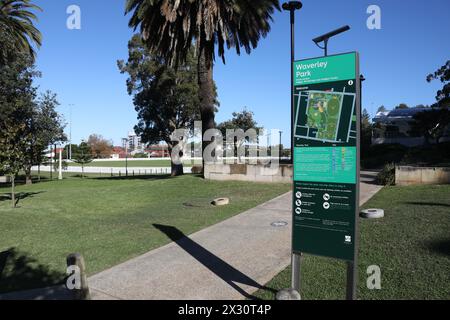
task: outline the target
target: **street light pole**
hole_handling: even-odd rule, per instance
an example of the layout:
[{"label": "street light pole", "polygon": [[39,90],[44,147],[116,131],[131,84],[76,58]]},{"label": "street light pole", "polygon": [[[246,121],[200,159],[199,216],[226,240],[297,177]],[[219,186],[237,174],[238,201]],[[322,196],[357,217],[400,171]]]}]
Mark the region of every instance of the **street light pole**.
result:
[{"label": "street light pole", "polygon": [[291,41],[290,39],[291,47],[291,58],[290,62],[291,68],[290,67],[291,73],[291,155],[290,160],[291,164],[293,163],[294,141],[294,134],[293,136],[294,130],[294,73],[295,51],[295,11],[301,9],[303,5],[300,1],[290,1],[282,4],[282,9],[290,12],[290,29]]},{"label": "street light pole", "polygon": [[279,158],[279,163],[281,163],[282,153],[283,153],[282,142],[282,135],[283,131],[280,130],[279,133],[279,145],[280,149]]},{"label": "street light pole", "polygon": [[68,160],[72,160],[72,106],[73,108],[74,104],[69,104],[69,115],[70,119],[69,130],[69,146],[68,155],[67,153]]},{"label": "street light pole", "polygon": [[[291,77],[291,150],[290,163],[293,164],[294,162],[293,158],[294,152],[294,88],[294,73],[295,51],[295,11],[301,9],[303,5],[300,1],[291,1],[282,4],[283,10],[290,12],[291,44],[291,59],[290,63]],[[295,253],[291,249],[292,253],[291,260],[292,272],[291,276],[292,282],[292,288],[299,292],[300,290],[300,275],[301,257],[301,253]]]}]

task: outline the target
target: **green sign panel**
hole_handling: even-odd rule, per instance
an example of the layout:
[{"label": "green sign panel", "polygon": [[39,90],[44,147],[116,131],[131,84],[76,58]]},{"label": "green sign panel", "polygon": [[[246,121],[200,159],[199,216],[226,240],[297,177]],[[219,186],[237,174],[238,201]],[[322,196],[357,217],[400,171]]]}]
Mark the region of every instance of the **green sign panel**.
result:
[{"label": "green sign panel", "polygon": [[339,55],[298,61],[294,63],[294,98],[295,102],[294,151],[293,235],[293,251],[353,261],[355,257],[356,245],[356,219],[359,208],[359,140],[360,92],[358,57],[357,53]]}]

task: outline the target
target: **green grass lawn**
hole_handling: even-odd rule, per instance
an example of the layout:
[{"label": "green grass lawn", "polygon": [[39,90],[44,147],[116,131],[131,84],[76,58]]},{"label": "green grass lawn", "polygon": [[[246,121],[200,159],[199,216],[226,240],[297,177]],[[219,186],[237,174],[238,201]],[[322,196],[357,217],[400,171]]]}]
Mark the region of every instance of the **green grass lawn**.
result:
[{"label": "green grass lawn", "polygon": [[[175,178],[164,176],[129,178],[92,178],[85,179],[71,178],[60,181],[45,181],[29,186],[22,185],[17,187],[20,198],[17,209],[12,209],[9,197],[9,188],[0,187],[0,292],[7,292],[51,285],[60,281],[64,278],[66,255],[77,251],[84,256],[89,274],[95,273],[170,242],[166,235],[154,228],[152,224],[162,224],[176,227],[187,235],[237,214],[286,192],[291,188],[289,184],[260,184],[240,182],[227,182],[207,181],[195,176],[187,175]],[[218,197],[230,197],[231,205],[223,207],[213,207],[209,202]]]},{"label": "green grass lawn", "polygon": [[[386,217],[381,220],[360,220],[359,280],[358,299],[450,299],[450,186],[441,186],[386,187],[363,207],[368,208],[384,208]],[[302,265],[302,298],[307,300],[314,299],[345,299],[345,264],[341,261],[305,255]],[[367,268],[371,265],[378,265],[381,269],[381,290],[367,290]],[[277,289],[290,287],[290,268],[287,268],[268,283],[267,287]],[[274,299],[274,293],[260,289],[255,296],[265,299]]]},{"label": "green grass lawn", "polygon": [[[171,160],[134,160],[132,161],[128,161],[128,168],[137,167],[171,167]],[[126,160],[119,160],[117,161],[94,161],[89,164],[85,165],[85,167],[115,167],[113,168],[122,167],[126,167]],[[68,166],[82,166],[76,163],[69,163]],[[184,163],[187,166],[192,166],[192,162],[188,161]]]}]

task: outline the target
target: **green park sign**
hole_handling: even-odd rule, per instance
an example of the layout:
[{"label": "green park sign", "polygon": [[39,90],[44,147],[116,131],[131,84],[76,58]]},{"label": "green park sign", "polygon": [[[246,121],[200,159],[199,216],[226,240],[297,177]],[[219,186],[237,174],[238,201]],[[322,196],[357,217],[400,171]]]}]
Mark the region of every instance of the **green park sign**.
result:
[{"label": "green park sign", "polygon": [[293,132],[294,148],[293,236],[292,241],[293,253],[306,253],[351,261],[355,261],[357,240],[356,219],[359,209],[359,133],[360,101],[359,58],[357,52],[298,61],[294,62],[294,128]]}]

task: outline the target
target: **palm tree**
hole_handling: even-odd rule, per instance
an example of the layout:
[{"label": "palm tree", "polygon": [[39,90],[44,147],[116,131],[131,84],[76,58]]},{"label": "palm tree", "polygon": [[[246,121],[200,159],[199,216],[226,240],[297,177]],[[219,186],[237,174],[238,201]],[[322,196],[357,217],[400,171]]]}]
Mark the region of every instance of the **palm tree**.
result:
[{"label": "palm tree", "polygon": [[[278,0],[126,0],[126,14],[133,12],[129,22],[130,27],[136,29],[140,27],[142,38],[151,52],[165,58],[168,63],[176,66],[185,60],[190,47],[194,43],[196,44],[198,59],[198,75],[200,110],[203,128],[203,133],[207,130],[215,127],[215,88],[213,80],[213,66],[216,54],[216,45],[218,56],[225,62],[225,48],[235,48],[238,55],[242,48],[248,53],[257,46],[259,40],[267,35],[270,30],[270,24],[274,10],[280,9]],[[203,149],[208,145],[204,141]]]},{"label": "palm tree", "polygon": [[17,52],[21,52],[29,54],[34,60],[35,56],[35,52],[31,43],[34,43],[38,47],[40,47],[42,38],[41,34],[37,28],[33,25],[33,21],[37,21],[37,16],[30,10],[37,10],[42,11],[40,7],[31,3],[30,0],[0,0],[0,30],[3,34],[2,40],[7,39],[8,43],[5,41],[0,42],[0,54],[3,56],[7,55],[9,50],[14,53]]}]

